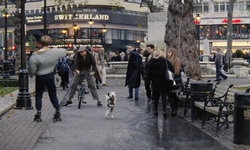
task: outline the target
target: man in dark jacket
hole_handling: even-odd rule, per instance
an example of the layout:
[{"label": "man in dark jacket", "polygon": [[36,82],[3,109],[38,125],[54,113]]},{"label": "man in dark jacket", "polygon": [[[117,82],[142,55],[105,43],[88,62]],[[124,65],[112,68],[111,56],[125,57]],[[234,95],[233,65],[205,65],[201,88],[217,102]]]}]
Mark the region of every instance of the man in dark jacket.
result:
[{"label": "man in dark jacket", "polygon": [[[94,79],[94,75],[96,71],[96,62],[93,56],[86,46],[81,46],[83,47],[80,47],[76,54],[75,65],[75,71],[76,73],[74,77],[73,82],[70,89],[69,93],[69,97],[64,106],[66,106],[73,103],[72,102],[71,98],[72,99],[77,89],[77,87],[82,80],[84,74],[86,79],[88,83],[88,88],[89,88],[91,93],[94,100],[97,100],[97,106],[102,106],[101,102],[99,101],[99,97],[96,89]],[[92,71],[91,69],[92,67]]]},{"label": "man in dark jacket", "polygon": [[128,47],[128,48],[130,52],[130,57],[128,63],[125,86],[128,86],[129,90],[129,96],[126,98],[131,99],[133,98],[133,89],[135,89],[135,100],[138,100],[139,98],[139,89],[141,80],[140,76],[141,74],[142,58],[138,52],[136,51],[135,46],[136,45],[130,44]]},{"label": "man in dark jacket", "polygon": [[151,81],[148,76],[149,67],[150,65],[150,61],[152,58],[152,57],[155,47],[153,44],[149,44],[148,46],[147,44],[148,54],[145,60],[144,65],[145,69],[144,67],[144,73],[143,73],[145,85],[146,94],[148,99],[147,101],[150,102],[152,99]]}]

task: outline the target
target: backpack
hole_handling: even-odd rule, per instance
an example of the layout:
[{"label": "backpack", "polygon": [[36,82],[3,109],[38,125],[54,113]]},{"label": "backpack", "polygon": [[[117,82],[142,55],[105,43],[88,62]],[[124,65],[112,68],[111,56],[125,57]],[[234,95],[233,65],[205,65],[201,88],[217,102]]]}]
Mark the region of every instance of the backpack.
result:
[{"label": "backpack", "polygon": [[57,66],[58,73],[59,75],[63,75],[64,73],[64,71],[69,71],[69,67],[67,61],[67,59],[66,58],[62,58],[60,59],[59,60]]}]

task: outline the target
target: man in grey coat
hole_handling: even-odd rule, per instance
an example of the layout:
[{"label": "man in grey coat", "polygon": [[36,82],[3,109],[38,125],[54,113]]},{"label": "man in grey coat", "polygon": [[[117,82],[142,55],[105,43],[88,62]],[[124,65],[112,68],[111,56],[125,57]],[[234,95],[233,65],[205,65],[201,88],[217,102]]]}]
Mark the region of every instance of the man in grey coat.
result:
[{"label": "man in grey coat", "polygon": [[56,112],[54,116],[54,120],[56,121],[61,120],[60,117],[60,109],[56,91],[55,81],[54,74],[54,70],[56,63],[61,58],[65,57],[67,53],[66,49],[58,48],[49,48],[49,44],[51,43],[51,38],[46,35],[41,38],[40,42],[42,46],[42,48],[37,51],[33,52],[29,59],[29,68],[28,66],[30,77],[36,76],[35,84],[35,88],[36,92],[35,99],[36,103],[35,104],[37,110],[37,114],[35,116],[34,121],[41,121],[42,99],[45,86],[47,87],[51,103],[56,110]]}]

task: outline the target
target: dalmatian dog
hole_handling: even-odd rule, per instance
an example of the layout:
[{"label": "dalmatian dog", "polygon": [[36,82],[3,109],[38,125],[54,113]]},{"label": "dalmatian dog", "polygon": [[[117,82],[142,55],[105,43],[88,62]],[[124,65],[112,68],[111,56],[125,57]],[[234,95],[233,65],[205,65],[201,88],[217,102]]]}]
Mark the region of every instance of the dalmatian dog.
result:
[{"label": "dalmatian dog", "polygon": [[116,104],[116,93],[115,92],[111,92],[105,95],[106,99],[106,105],[107,109],[105,115],[106,117],[111,116],[109,117],[114,118],[113,114],[114,108]]}]

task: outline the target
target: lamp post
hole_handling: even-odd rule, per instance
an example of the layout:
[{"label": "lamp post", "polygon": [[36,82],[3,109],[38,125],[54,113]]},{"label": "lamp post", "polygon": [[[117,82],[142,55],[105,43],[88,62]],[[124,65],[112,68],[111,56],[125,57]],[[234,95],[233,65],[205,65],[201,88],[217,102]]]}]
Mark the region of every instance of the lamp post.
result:
[{"label": "lamp post", "polygon": [[105,34],[107,31],[106,26],[107,25],[103,24],[102,35],[102,45],[104,45],[105,41]]},{"label": "lamp post", "polygon": [[16,102],[16,109],[32,109],[31,100],[29,90],[29,73],[26,66],[26,56],[25,39],[26,34],[25,27],[25,6],[26,0],[22,0],[21,3],[21,67],[19,71],[19,90]]},{"label": "lamp post", "polygon": [[62,32],[64,35],[64,49],[66,47],[65,44],[66,44],[65,40],[67,31],[66,29],[63,29]]},{"label": "lamp post", "polygon": [[88,23],[90,26],[90,45],[92,49],[92,43],[93,45],[92,41],[92,37],[93,39],[92,34],[92,25],[95,23],[91,18],[88,22]]},{"label": "lamp post", "polygon": [[76,23],[73,23],[74,35],[74,45],[76,48],[77,42],[77,34],[79,33],[77,33],[79,29],[79,28]]},{"label": "lamp post", "polygon": [[9,68],[8,53],[8,40],[7,33],[7,29],[8,23],[7,25],[8,21],[7,23],[8,19],[7,21],[8,14],[7,9],[7,0],[5,0],[5,11],[4,15],[5,27],[5,40],[4,38],[5,44],[4,56],[3,67],[3,71],[2,78],[10,78],[9,73]]},{"label": "lamp post", "polygon": [[196,19],[195,20],[197,31],[197,46],[199,53],[199,60],[200,58],[200,24],[201,18],[199,14],[196,14]]},{"label": "lamp post", "polygon": [[47,12],[46,8],[47,6],[46,1],[48,0],[44,0],[44,17],[43,15],[44,23],[43,21],[44,25],[44,35],[47,35]]}]

